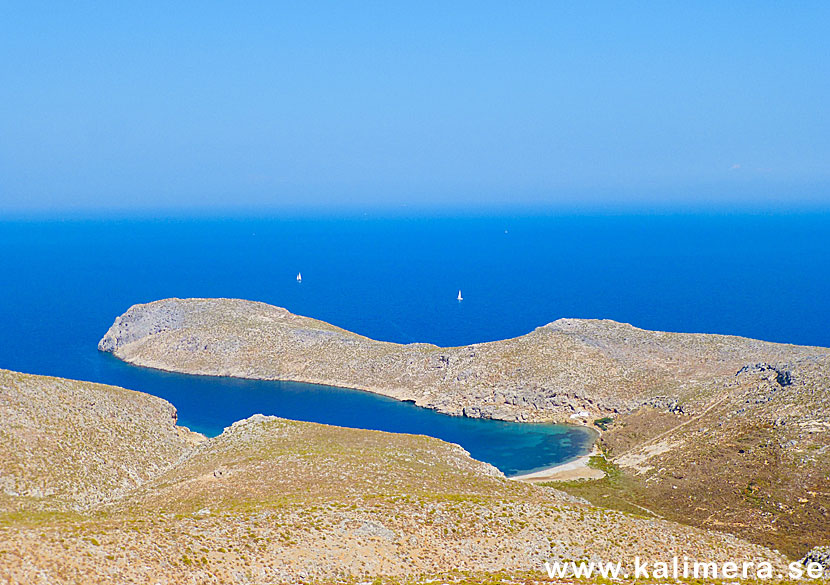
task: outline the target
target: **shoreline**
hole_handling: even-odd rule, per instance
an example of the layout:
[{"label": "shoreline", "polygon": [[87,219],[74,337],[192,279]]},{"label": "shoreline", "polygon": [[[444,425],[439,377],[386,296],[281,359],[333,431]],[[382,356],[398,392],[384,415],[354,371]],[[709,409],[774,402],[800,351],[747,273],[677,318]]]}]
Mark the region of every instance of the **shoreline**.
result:
[{"label": "shoreline", "polygon": [[[588,457],[596,452],[596,443],[602,433],[599,429],[591,426],[588,418],[542,421],[512,420],[495,419],[486,416],[474,417],[458,412],[445,412],[411,400],[405,400],[357,386],[348,387],[322,383],[279,378],[267,379],[219,374],[189,373],[166,368],[155,365],[144,365],[120,358],[112,353],[98,350],[107,358],[120,365],[156,373],[192,378],[236,380],[255,383],[281,383],[318,386],[367,394],[405,404],[409,404],[417,409],[428,411],[440,416],[472,420],[502,422],[518,425],[536,425],[566,427],[586,433],[590,438],[586,449],[579,449],[582,454],[559,465],[569,465],[583,457]],[[285,420],[303,421],[323,425],[389,433],[423,435],[442,441],[455,444],[469,453],[469,445],[463,445],[456,440],[449,440],[425,430],[418,431],[386,430],[373,426],[354,426],[314,419],[289,418]],[[186,425],[189,430],[209,438],[215,438],[233,424],[245,419],[245,417],[228,422],[222,428],[214,429],[206,428],[194,420],[188,420]],[[491,458],[481,458],[469,456],[476,460],[494,466],[500,462],[494,463]],[[90,381],[90,382],[118,386],[119,380]],[[525,477],[524,474],[515,476],[502,475],[508,479]],[[552,469],[547,467],[533,473],[542,473]],[[166,399],[149,391],[150,395]],[[266,411],[258,410],[257,413]]]},{"label": "shoreline", "polygon": [[600,479],[606,476],[603,471],[587,466],[590,458],[600,453],[595,444],[589,454],[583,455],[572,460],[552,467],[529,473],[510,477],[511,480],[533,483],[552,481],[565,481],[587,479]]},{"label": "shoreline", "polygon": [[[193,372],[156,364],[148,364],[132,358],[121,357],[114,352],[98,348],[99,353],[106,355],[118,363],[141,369],[168,374],[214,379],[242,380],[254,382],[273,382],[293,384],[304,384],[342,390],[363,392],[409,404],[447,416],[475,420],[490,420],[509,423],[572,426],[587,429],[595,434],[594,442],[602,432],[590,423],[591,419],[606,413],[590,412],[588,416],[575,419],[570,415],[544,417],[530,420],[517,417],[501,417],[483,413],[480,417],[464,413],[464,409],[453,411],[444,410],[433,405],[423,403],[411,398],[403,398],[395,394],[365,384],[342,384],[326,381],[320,381],[311,377],[290,377],[286,376],[270,377],[258,377],[242,374]],[[108,384],[108,382],[96,382],[89,380],[90,382]]]}]

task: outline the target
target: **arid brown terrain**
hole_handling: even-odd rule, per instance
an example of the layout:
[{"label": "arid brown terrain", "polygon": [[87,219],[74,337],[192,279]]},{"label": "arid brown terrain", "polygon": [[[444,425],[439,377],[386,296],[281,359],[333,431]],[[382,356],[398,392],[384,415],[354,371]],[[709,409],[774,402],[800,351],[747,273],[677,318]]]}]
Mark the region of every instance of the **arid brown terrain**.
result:
[{"label": "arid brown terrain", "polygon": [[363,389],[406,400],[450,414],[527,421],[607,420],[600,442],[606,458],[595,463],[610,472],[606,479],[562,485],[567,490],[601,504],[732,533],[798,557],[814,546],[830,542],[830,349],[763,342],[734,336],[654,332],[611,321],[561,319],[517,338],[448,349],[426,344],[403,345],[376,341],[268,304],[232,299],[169,299],[132,307],[117,319],[98,346],[135,365],[187,373],[303,381]]},{"label": "arid brown terrain", "polygon": [[291,421],[258,415],[233,425],[211,440],[177,426],[174,408],[159,398],[121,388],[0,370],[0,486],[0,583],[262,583],[344,581],[380,576],[430,580],[429,574],[447,581],[515,582],[525,574],[541,580],[544,561],[570,559],[629,560],[637,555],[666,560],[677,554],[712,561],[767,559],[782,569],[784,556],[733,536],[600,508],[555,489],[507,480],[491,466],[473,460],[460,447],[423,436],[390,434]]}]

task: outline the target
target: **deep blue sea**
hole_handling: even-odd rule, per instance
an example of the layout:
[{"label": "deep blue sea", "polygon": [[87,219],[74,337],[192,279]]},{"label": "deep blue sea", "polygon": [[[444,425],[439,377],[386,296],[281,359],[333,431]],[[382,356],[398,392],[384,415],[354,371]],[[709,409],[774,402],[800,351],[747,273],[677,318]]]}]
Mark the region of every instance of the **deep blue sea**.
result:
[{"label": "deep blue sea", "polygon": [[[774,341],[830,346],[830,213],[777,215],[550,215],[540,216],[298,219],[294,218],[145,220],[0,221],[0,368],[115,384],[161,396],[178,407],[180,423],[209,434],[256,412],[341,425],[428,434],[461,444],[476,457],[494,464],[508,474],[536,469],[566,460],[582,452],[590,438],[566,426],[526,425],[450,417],[364,392],[299,384],[222,379],[175,375],[128,366],[95,348],[112,321],[132,304],[170,297],[235,297],[269,302],[380,340],[458,345],[516,336],[561,317],[610,318],[650,329],[734,334]],[[455,300],[460,288],[465,301]]]}]

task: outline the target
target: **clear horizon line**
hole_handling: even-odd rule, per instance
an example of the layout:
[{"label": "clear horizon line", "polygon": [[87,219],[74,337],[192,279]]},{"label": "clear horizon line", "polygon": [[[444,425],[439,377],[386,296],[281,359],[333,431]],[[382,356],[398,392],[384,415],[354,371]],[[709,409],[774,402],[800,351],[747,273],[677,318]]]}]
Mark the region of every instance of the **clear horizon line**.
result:
[{"label": "clear horizon line", "polygon": [[474,206],[459,204],[431,204],[297,205],[183,206],[111,207],[73,207],[0,209],[1,221],[16,220],[151,219],[192,219],[295,218],[428,217],[481,217],[494,216],[597,215],[774,215],[830,213],[830,201],[801,201],[791,202],[770,201],[760,202],[738,201],[704,202],[630,202],[535,204],[481,204]]}]

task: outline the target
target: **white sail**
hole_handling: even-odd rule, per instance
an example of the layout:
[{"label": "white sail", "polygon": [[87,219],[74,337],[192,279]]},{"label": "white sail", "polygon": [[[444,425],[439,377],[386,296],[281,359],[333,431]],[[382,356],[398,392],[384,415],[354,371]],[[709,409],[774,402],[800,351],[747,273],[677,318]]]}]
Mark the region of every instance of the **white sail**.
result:
[{"label": "white sail", "polygon": [[296,278],[297,282],[301,282],[302,281],[302,277],[301,273],[302,272],[298,273]]},{"label": "white sail", "polygon": [[458,293],[457,299],[458,301],[462,301],[463,299],[461,290],[459,290]]}]

